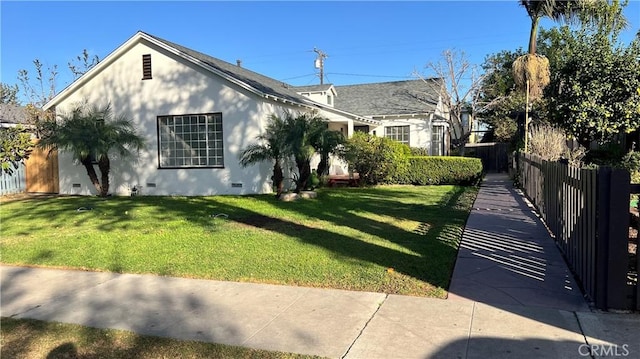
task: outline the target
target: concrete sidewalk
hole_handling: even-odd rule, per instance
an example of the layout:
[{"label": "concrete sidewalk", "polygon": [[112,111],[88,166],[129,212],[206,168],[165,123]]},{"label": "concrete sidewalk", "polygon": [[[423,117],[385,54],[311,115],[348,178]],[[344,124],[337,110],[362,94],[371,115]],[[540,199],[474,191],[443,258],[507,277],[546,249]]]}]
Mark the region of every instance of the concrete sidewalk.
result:
[{"label": "concrete sidewalk", "polygon": [[145,334],[339,358],[573,358],[618,356],[640,359],[640,315],[592,312],[580,295],[550,237],[544,237],[539,222],[506,178],[490,176],[484,182],[465,231],[451,285],[451,298],[446,300],[350,291],[125,274],[104,273],[5,266],[0,267],[1,300],[0,311],[2,316],[74,323],[93,327],[125,329]]},{"label": "concrete sidewalk", "polygon": [[553,239],[533,208],[513,185],[506,174],[488,174],[484,179],[466,224],[449,290],[449,299],[466,299],[496,305],[508,305],[542,307],[574,311],[589,311],[589,307],[574,279]]}]

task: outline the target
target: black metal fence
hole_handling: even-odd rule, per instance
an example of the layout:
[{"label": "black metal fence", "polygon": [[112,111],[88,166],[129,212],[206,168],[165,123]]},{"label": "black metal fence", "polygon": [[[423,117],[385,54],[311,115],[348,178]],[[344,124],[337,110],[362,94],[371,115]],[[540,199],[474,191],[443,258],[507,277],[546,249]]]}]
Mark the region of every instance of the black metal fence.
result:
[{"label": "black metal fence", "polygon": [[532,202],[545,222],[586,294],[596,307],[603,309],[637,309],[640,296],[637,283],[629,280],[629,201],[631,189],[629,171],[602,167],[595,169],[583,169],[552,161],[545,161],[534,155],[518,154],[518,174],[522,189]]}]

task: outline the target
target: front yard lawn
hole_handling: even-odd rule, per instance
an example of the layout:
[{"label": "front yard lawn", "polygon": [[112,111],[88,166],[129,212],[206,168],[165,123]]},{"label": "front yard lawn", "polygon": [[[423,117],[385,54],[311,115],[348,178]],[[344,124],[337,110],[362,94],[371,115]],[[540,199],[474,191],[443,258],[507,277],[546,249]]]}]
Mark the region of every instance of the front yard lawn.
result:
[{"label": "front yard lawn", "polygon": [[160,275],[347,289],[424,296],[445,297],[463,228],[477,191],[474,187],[443,186],[383,186],[374,188],[319,189],[318,199],[282,202],[269,195],[248,196],[176,197],[64,197],[20,199],[0,204],[0,250],[3,264],[30,265],[132,273],[151,273]]}]

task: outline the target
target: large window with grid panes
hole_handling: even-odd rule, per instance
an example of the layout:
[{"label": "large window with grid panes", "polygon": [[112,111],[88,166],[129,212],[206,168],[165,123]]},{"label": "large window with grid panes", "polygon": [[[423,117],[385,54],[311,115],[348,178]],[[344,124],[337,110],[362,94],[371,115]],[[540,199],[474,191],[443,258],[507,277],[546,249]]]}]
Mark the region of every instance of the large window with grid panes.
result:
[{"label": "large window with grid panes", "polygon": [[223,156],[223,126],[221,113],[171,115],[158,117],[159,167],[163,168],[224,167]]},{"label": "large window with grid panes", "polygon": [[408,145],[410,144],[409,140],[410,126],[391,126],[385,127],[385,137],[392,139],[404,144]]}]

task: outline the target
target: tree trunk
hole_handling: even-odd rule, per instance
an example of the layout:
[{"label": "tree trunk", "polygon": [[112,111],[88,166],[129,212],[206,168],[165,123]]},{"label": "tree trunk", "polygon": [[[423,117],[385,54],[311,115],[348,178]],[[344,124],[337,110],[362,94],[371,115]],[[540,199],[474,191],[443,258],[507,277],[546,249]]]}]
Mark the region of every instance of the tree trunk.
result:
[{"label": "tree trunk", "polygon": [[108,194],[110,184],[109,181],[110,163],[109,159],[107,155],[103,155],[99,157],[98,166],[101,173],[101,177],[102,183],[100,194],[101,197],[106,197]]},{"label": "tree trunk", "polygon": [[329,159],[329,155],[327,154],[321,154],[321,159],[319,163],[317,168],[317,172],[318,176],[324,176],[329,174],[329,169],[328,165]]},{"label": "tree trunk", "polygon": [[90,157],[86,157],[83,159],[81,159],[81,162],[85,168],[90,179],[90,180],[100,195],[101,192],[102,194],[102,187],[96,173],[94,166]]},{"label": "tree trunk", "polygon": [[309,160],[302,160],[296,159],[296,163],[298,170],[299,174],[299,178],[296,187],[295,192],[298,193],[306,188],[310,175],[311,175],[310,164]]},{"label": "tree trunk", "polygon": [[284,177],[281,165],[277,160],[276,162],[273,169],[273,179],[274,185],[276,188],[276,197],[279,198],[283,191],[284,182],[283,184]]},{"label": "tree trunk", "polygon": [[540,17],[535,16],[531,18],[532,20],[530,33],[529,46],[529,54],[536,54],[537,48],[537,30]]}]

